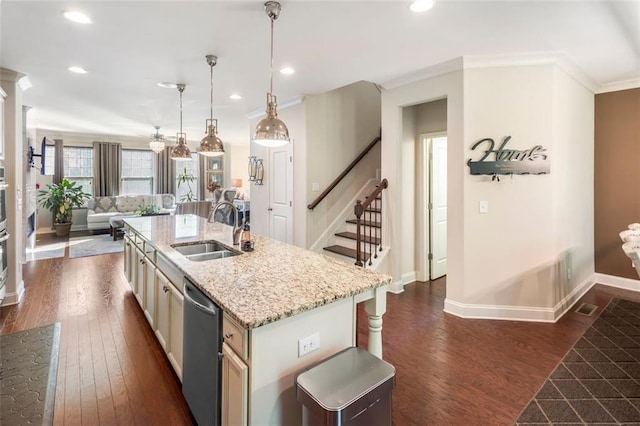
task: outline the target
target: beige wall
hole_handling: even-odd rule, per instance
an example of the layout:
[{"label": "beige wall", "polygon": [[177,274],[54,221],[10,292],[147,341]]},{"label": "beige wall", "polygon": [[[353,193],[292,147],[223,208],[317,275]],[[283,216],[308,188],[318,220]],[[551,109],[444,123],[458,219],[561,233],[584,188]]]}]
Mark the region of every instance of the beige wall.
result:
[{"label": "beige wall", "polygon": [[[306,116],[307,147],[306,170],[307,204],[311,203],[358,155],[371,141],[379,135],[381,119],[380,104],[380,92],[376,86],[368,82],[359,82],[319,95],[307,96],[304,101]],[[380,164],[380,144],[378,144],[313,211],[307,210],[307,247],[312,245],[369,179],[374,179]],[[319,183],[320,191],[311,192],[313,182]]]},{"label": "beige wall", "polygon": [[[294,244],[301,247],[310,247],[321,235],[334,218],[361,187],[371,178],[375,177],[376,169],[380,167],[380,145],[373,149],[357,167],[313,212],[306,208],[380,132],[380,92],[372,83],[359,82],[323,94],[306,96],[300,104],[279,110],[279,117],[287,124],[292,140],[294,176],[293,191],[293,218],[294,222],[293,239]],[[263,235],[268,235],[269,218],[267,210],[269,199],[269,181],[262,186],[252,186],[251,213],[252,230]],[[251,143],[251,154],[265,159],[265,168],[268,167],[268,149]],[[315,181],[320,184],[320,191],[312,193],[312,185]],[[250,128],[254,129],[261,117],[251,119]]]},{"label": "beige wall", "polygon": [[[502,307],[507,312],[517,307],[534,308],[543,316],[557,308],[563,298],[587,282],[593,271],[592,233],[588,229],[593,216],[593,202],[589,182],[593,181],[593,151],[593,96],[590,92],[554,65],[526,66],[467,67],[463,59],[449,63],[451,71],[420,81],[383,91],[383,174],[390,179],[389,202],[401,207],[389,210],[394,214],[385,221],[385,239],[392,247],[389,271],[399,283],[414,271],[406,259],[416,239],[404,228],[414,221],[416,212],[405,168],[411,166],[403,128],[403,109],[443,97],[447,97],[448,169],[448,251],[447,304],[465,313],[468,307]],[[479,155],[470,149],[474,142],[487,136],[499,140],[508,135],[512,136],[511,146],[516,149],[526,149],[538,144],[547,148],[551,159],[551,174],[534,176],[525,175],[503,176],[500,182],[492,182],[490,176],[471,176],[466,161]],[[479,214],[479,201],[489,201],[489,214]],[[581,163],[574,164],[576,152],[582,148]],[[581,213],[580,219],[575,219],[576,211]]]},{"label": "beige wall", "polygon": [[426,79],[387,88],[382,94],[382,150],[381,159],[382,175],[390,181],[383,208],[387,213],[383,218],[383,244],[392,247],[383,271],[393,276],[394,280],[391,291],[400,291],[403,285],[415,275],[414,248],[416,241],[415,235],[404,230],[406,226],[413,226],[416,211],[414,183],[415,174],[405,174],[404,169],[413,169],[415,165],[415,146],[410,146],[410,137],[415,138],[415,134],[407,134],[403,129],[403,121],[408,119],[403,113],[407,107],[447,98],[448,158],[447,162],[448,198],[448,259],[447,296],[457,298],[462,291],[464,281],[463,272],[464,225],[462,221],[464,164],[463,157],[463,77],[461,59],[444,64],[440,74]]},{"label": "beige wall", "polygon": [[595,95],[595,266],[596,272],[638,280],[638,276],[629,259],[621,250],[621,243],[618,233],[626,228],[631,223],[640,222],[640,193],[636,186],[640,179],[640,88]]}]

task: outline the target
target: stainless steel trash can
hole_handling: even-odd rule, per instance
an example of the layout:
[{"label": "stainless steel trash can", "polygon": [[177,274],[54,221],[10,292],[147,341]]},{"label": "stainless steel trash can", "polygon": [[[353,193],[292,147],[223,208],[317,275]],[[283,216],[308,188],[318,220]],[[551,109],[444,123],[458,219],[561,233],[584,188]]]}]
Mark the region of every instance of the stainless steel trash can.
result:
[{"label": "stainless steel trash can", "polygon": [[344,350],[300,373],[296,377],[296,388],[297,398],[303,405],[303,420],[305,425],[350,426],[362,425],[371,426],[391,426],[391,396],[395,381],[395,368],[390,364],[378,358],[361,348],[352,347]]}]

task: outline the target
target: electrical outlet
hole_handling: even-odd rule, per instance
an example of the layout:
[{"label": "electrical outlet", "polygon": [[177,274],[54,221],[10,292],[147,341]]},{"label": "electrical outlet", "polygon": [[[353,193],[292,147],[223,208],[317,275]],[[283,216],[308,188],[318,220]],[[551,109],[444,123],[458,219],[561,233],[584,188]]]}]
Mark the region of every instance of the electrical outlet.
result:
[{"label": "electrical outlet", "polygon": [[298,341],[298,347],[299,357],[301,357],[320,348],[320,340],[319,333],[314,333],[313,335],[309,336]]},{"label": "electrical outlet", "polygon": [[481,214],[485,214],[489,212],[489,205],[488,201],[480,201],[479,204],[479,211]]}]

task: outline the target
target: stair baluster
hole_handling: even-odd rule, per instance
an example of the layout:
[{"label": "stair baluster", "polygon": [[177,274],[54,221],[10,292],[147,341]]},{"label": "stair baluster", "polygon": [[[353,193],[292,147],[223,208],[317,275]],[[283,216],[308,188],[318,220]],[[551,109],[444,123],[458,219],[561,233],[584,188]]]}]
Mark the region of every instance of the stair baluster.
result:
[{"label": "stair baluster", "polygon": [[[362,260],[365,255],[369,255],[368,262],[370,267],[372,264],[372,257],[377,258],[378,245],[380,251],[382,250],[381,239],[382,235],[381,230],[377,233],[382,221],[372,221],[372,213],[376,212],[376,220],[379,211],[381,216],[381,197],[382,191],[388,187],[388,183],[387,179],[383,179],[376,187],[374,191],[369,196],[365,197],[365,201],[357,200],[354,210],[356,218],[356,260],[355,265],[359,266],[363,266]],[[361,250],[362,238],[361,225],[363,224],[362,220],[362,216],[365,211],[369,213],[364,222],[369,228],[368,236],[365,228],[364,239],[367,244],[365,247],[369,248],[368,252]],[[371,227],[375,227],[375,240],[374,237],[374,232]]]}]

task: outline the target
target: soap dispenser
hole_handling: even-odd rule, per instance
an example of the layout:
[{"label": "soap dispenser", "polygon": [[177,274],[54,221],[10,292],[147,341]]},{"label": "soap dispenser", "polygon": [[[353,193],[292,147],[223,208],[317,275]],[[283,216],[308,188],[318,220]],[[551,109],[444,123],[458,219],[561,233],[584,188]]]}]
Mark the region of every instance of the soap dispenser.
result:
[{"label": "soap dispenser", "polygon": [[253,246],[251,238],[250,228],[248,223],[245,223],[243,230],[241,234],[240,243],[241,250],[246,251],[251,251],[253,250]]}]

